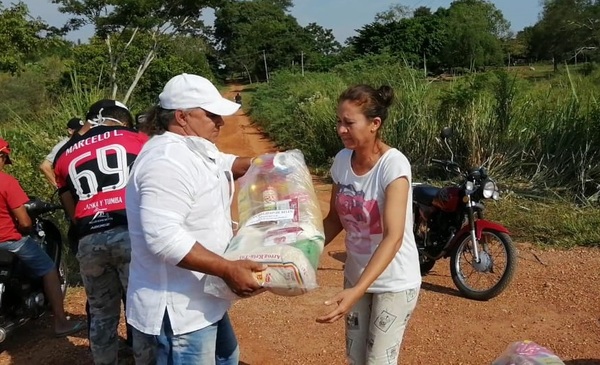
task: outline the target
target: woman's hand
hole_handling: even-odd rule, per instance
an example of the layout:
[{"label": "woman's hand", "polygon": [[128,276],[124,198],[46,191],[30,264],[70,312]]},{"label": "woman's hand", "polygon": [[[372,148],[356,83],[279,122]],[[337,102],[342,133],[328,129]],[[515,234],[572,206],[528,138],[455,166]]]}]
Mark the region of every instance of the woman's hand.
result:
[{"label": "woman's hand", "polygon": [[344,317],[351,309],[360,298],[364,295],[364,291],[363,291],[355,287],[351,288],[345,289],[331,299],[324,302],[325,305],[329,305],[336,304],[336,307],[332,311],[325,315],[317,318],[316,321],[320,323],[332,323]]}]

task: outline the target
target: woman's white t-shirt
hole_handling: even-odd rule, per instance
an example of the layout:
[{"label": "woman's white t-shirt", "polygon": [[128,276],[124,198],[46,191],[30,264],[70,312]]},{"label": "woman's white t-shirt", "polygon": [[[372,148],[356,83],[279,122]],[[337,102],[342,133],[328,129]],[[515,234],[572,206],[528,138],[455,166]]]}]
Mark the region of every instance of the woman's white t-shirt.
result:
[{"label": "woman's white t-shirt", "polygon": [[[337,154],[331,168],[331,175],[338,189],[335,204],[340,220],[346,232],[346,243],[347,258],[345,264],[345,276],[351,285],[356,285],[367,264],[383,238],[383,216],[386,187],[395,180],[402,177],[408,178],[409,186],[412,179],[410,162],[398,149],[392,148],[384,153],[373,168],[366,174],[359,176],[355,174],[351,166],[352,149],[344,149]],[[418,253],[413,232],[412,187],[410,187],[405,221],[397,223],[405,226],[401,247],[387,268],[372,284],[366,292],[370,293],[397,292],[418,287],[421,283]]]}]

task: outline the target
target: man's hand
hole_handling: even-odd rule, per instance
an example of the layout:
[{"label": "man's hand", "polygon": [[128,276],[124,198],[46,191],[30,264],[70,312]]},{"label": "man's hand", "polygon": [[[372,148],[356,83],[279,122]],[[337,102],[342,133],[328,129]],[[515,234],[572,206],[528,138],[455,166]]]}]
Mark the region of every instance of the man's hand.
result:
[{"label": "man's hand", "polygon": [[262,271],[266,269],[266,265],[248,260],[240,260],[236,261],[230,261],[229,267],[225,272],[222,278],[233,292],[240,297],[247,297],[258,294],[264,290],[261,284],[257,280],[254,274],[255,273]]}]

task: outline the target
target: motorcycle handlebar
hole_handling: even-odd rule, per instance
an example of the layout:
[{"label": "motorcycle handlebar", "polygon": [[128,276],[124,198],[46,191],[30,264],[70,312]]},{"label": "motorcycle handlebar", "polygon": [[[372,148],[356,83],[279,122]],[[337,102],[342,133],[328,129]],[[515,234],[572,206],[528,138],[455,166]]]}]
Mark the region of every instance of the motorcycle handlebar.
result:
[{"label": "motorcycle handlebar", "polygon": [[31,214],[37,215],[49,212],[63,209],[64,208],[60,205],[44,202],[38,199],[32,199],[24,205],[28,213]]},{"label": "motorcycle handlebar", "polygon": [[434,163],[442,165],[446,168],[459,168],[459,166],[456,162],[444,160],[441,160],[432,158],[431,160],[430,158],[431,163]]}]

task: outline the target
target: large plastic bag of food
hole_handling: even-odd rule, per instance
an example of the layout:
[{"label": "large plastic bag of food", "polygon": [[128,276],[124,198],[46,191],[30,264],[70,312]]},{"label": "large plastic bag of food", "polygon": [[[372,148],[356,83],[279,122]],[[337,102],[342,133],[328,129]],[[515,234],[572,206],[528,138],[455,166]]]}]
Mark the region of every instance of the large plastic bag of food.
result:
[{"label": "large plastic bag of food", "polygon": [[[239,181],[238,205],[239,213],[239,228],[223,256],[229,260],[248,259],[265,264],[268,269],[256,275],[257,280],[268,290],[278,295],[295,296],[317,288],[316,274],[320,256],[324,247],[324,238],[321,209],[303,155],[298,149],[288,151],[262,155],[254,160],[249,170]],[[205,291],[221,298],[238,299],[221,278],[208,275],[205,286]]]},{"label": "large plastic bag of food", "polygon": [[491,365],[565,365],[563,361],[549,350],[531,341],[521,341],[510,344],[506,349]]}]

